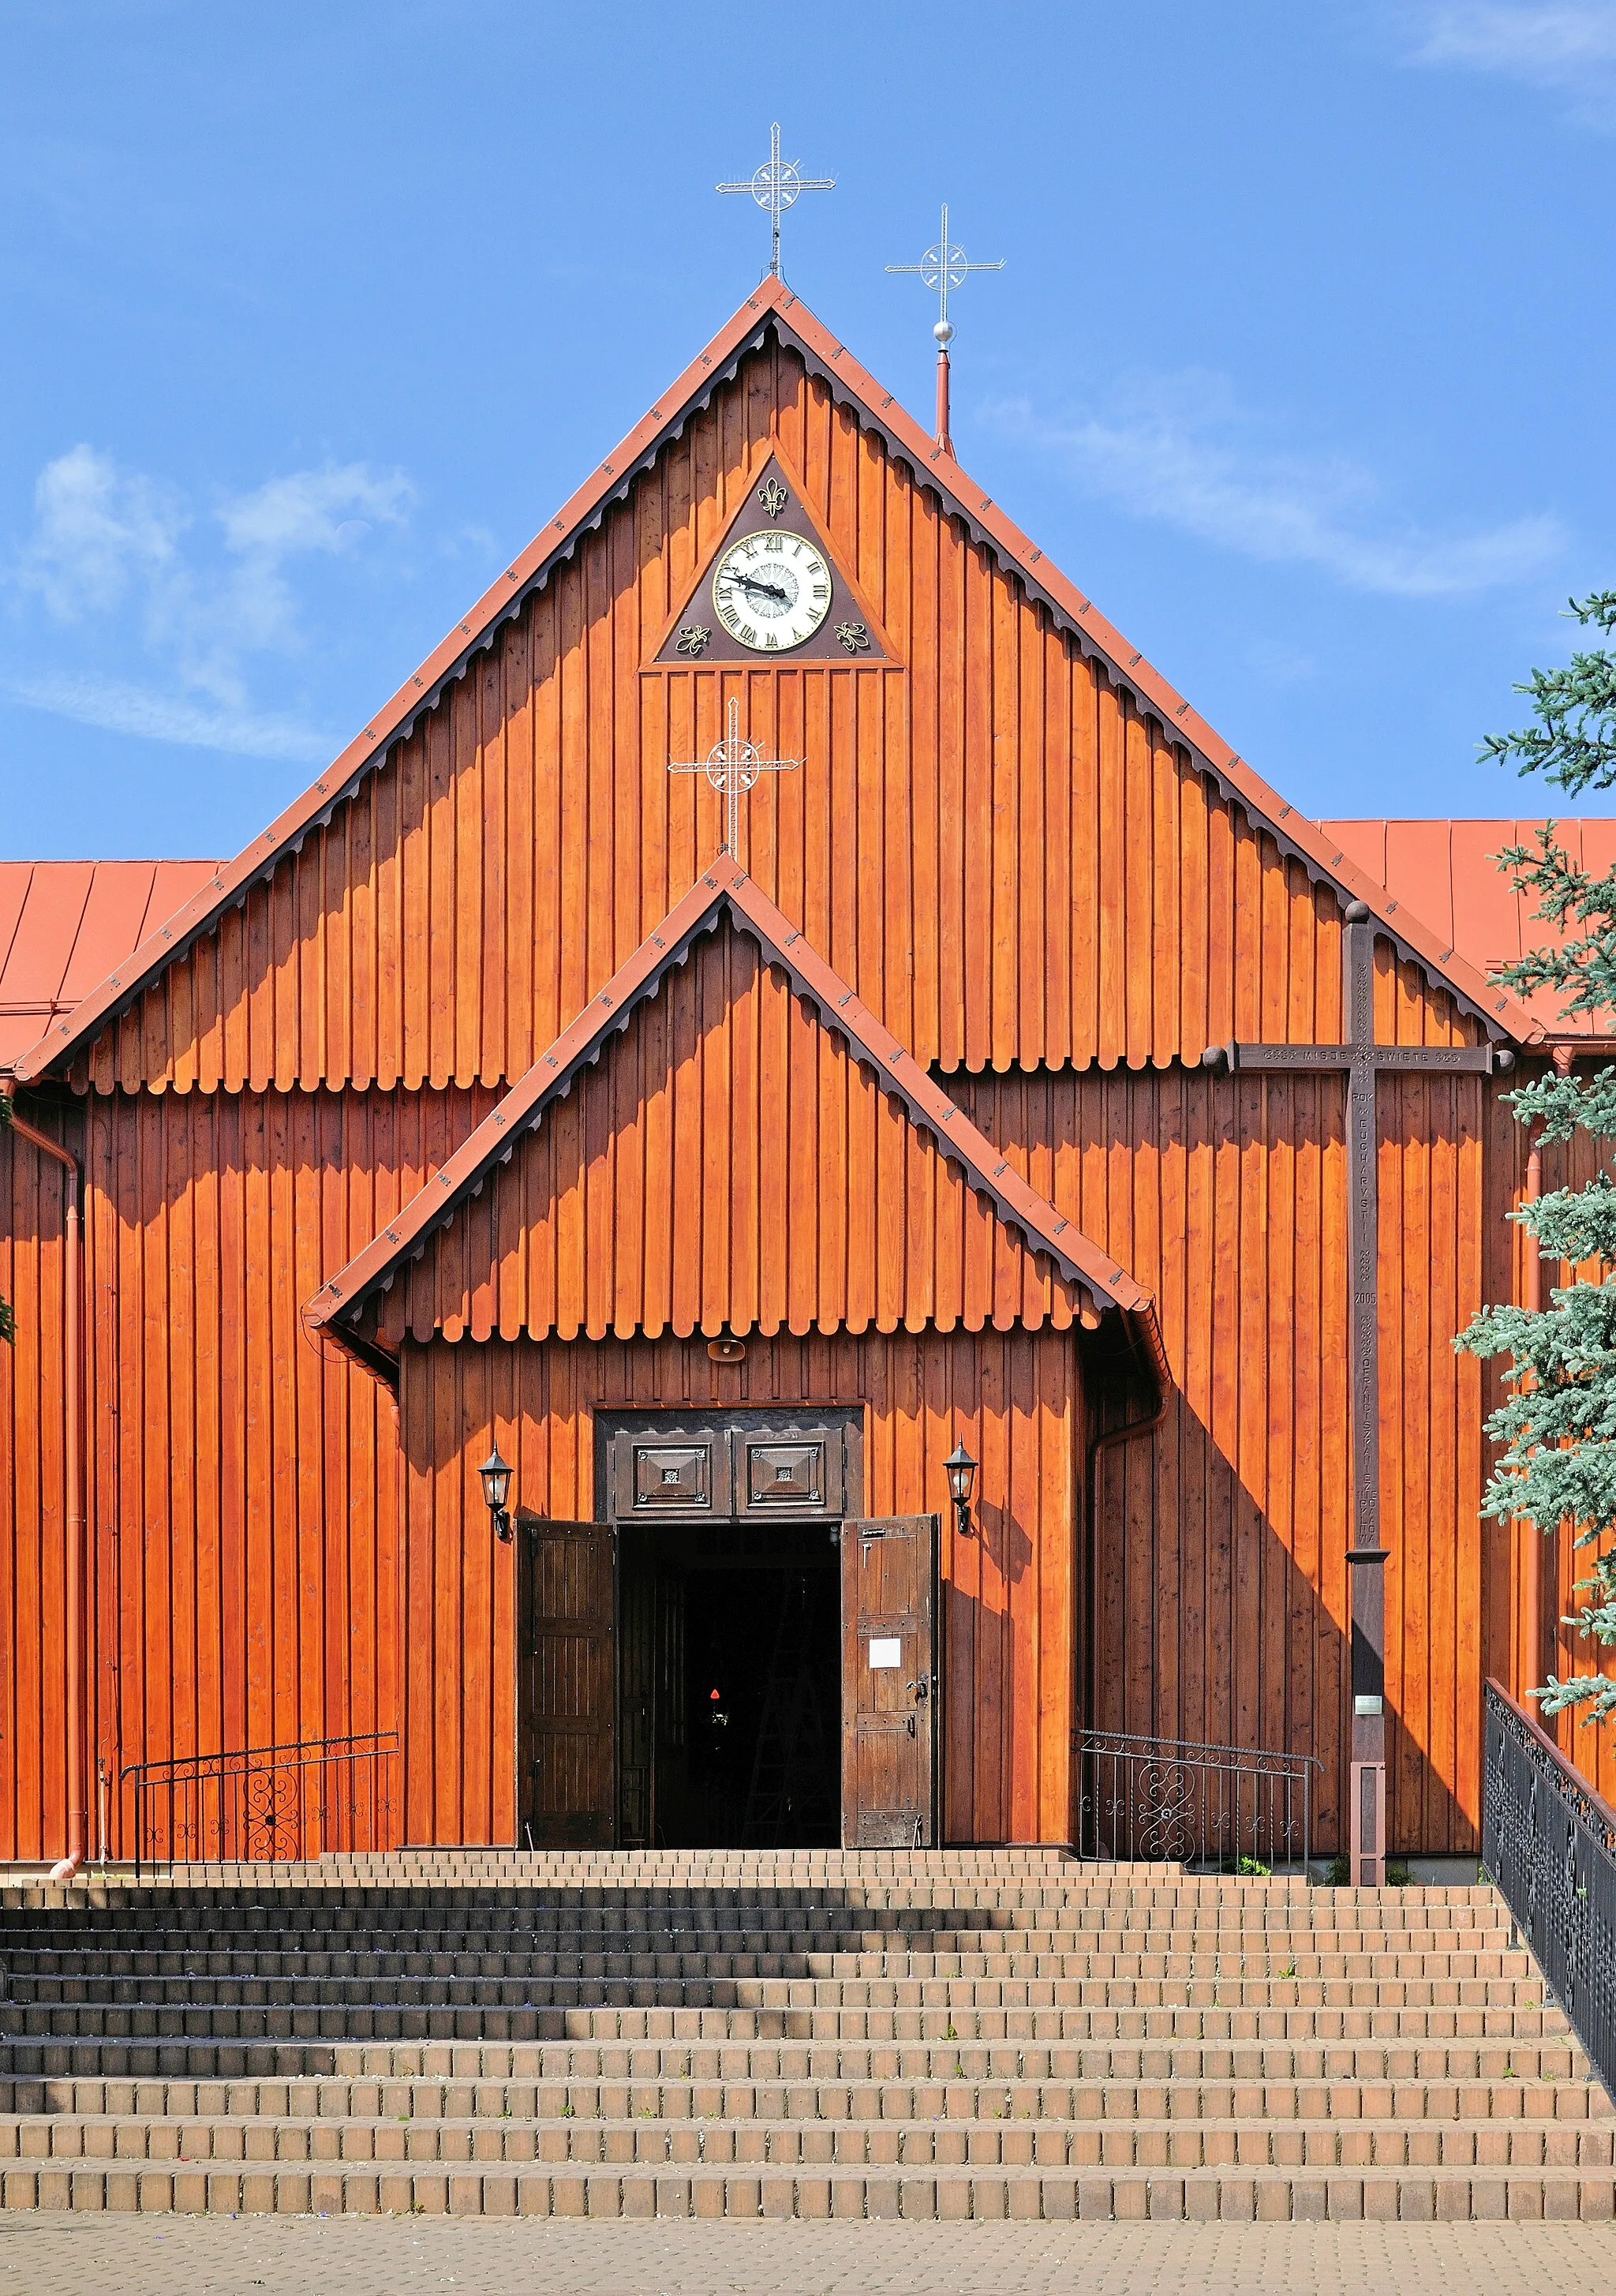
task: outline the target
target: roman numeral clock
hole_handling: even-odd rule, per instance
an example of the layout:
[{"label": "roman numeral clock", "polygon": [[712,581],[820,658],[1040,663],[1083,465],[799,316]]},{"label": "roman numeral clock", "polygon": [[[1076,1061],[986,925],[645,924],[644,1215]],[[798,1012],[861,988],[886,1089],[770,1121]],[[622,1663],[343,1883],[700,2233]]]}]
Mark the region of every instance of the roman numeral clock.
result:
[{"label": "roman numeral clock", "polygon": [[899,668],[876,614],[828,543],[796,478],[775,449],[755,473],[717,545],[698,567],[646,667],[660,668],[759,664],[773,657]]},{"label": "roman numeral clock", "polygon": [[830,611],[834,584],[825,555],[801,534],[779,529],[745,536],[730,545],[718,562],[712,580],[713,604],[718,618],[741,644],[756,651],[777,652],[796,647],[816,633]]}]

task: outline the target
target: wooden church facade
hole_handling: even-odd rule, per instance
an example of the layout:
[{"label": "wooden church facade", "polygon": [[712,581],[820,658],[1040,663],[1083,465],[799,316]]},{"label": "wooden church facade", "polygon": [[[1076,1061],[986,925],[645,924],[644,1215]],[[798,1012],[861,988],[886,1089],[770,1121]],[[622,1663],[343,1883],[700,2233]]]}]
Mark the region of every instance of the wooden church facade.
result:
[{"label": "wooden church facade", "polygon": [[[494,1446],[513,1464],[512,1507],[549,1525],[611,1523],[622,1554],[664,1501],[621,1464],[655,1439],[672,1509],[692,1475],[730,1479],[694,1503],[738,1533],[770,1497],[734,1464],[763,1443],[792,1524],[842,1571],[845,1730],[854,1539],[837,1524],[935,1521],[936,1799],[921,1839],[1071,1840],[1084,1726],[1317,1755],[1316,1847],[1345,1846],[1352,1496],[1347,1103],[1340,1071],[1209,1068],[1207,1047],[1339,1043],[1347,904],[1373,913],[1375,1035],[1382,1045],[1542,1053],[1544,1030],[1260,783],[777,282],[768,283],[306,797],[192,898],[15,1063],[16,1128],[0,1130],[0,1290],[17,1309],[0,1385],[12,1468],[0,1496],[1,1857],[56,1856],[78,1817],[118,1856],[132,1844],[132,1764],[378,1734],[396,1749],[364,1840],[458,1842],[637,1836],[623,1680],[610,1693],[611,1810],[595,1795],[571,1838],[535,1801],[535,1743],[560,1694],[536,1657],[538,1528],[495,1538],[477,1471]],[[1478,1841],[1481,1684],[1540,1679],[1535,1543],[1479,1520],[1487,1377],[1450,1340],[1482,1300],[1519,1295],[1520,1135],[1482,1063],[1382,1078],[1377,1095],[1379,1523],[1384,1547],[1388,1839],[1393,1849],[1464,1852]],[[769,660],[709,629],[714,557],[755,513],[765,473],[831,568],[842,640]],[[698,774],[733,701],[751,741],[799,769],[759,776],[726,856],[720,802]],[[82,1530],[72,1518],[69,1170],[27,1133],[61,1143],[82,1173]],[[979,1464],[968,1524],[955,1522],[943,1461],[960,1439]],[[633,1630],[618,1587],[616,1669]]]}]

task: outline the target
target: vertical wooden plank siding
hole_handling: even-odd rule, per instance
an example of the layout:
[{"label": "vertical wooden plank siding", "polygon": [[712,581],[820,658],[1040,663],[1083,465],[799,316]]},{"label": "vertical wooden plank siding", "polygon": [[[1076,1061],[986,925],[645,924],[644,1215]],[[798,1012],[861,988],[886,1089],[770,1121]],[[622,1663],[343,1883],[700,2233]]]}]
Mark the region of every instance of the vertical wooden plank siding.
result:
[{"label": "vertical wooden plank siding", "polygon": [[[379,1336],[390,1349],[404,1337],[560,1337],[792,1330],[916,1329],[930,1321],[1068,1325],[1080,1311],[1080,1293],[1018,1237],[846,1046],[801,999],[747,932],[725,927],[702,941],[547,1114],[380,1302]],[[683,1114],[670,1146],[658,1126],[651,1153],[652,1112],[668,1100]],[[834,1207],[844,1225],[835,1253],[814,1250]],[[788,1269],[806,1271],[788,1295]]]},{"label": "vertical wooden plank siding", "polygon": [[[65,1174],[61,1167],[0,1125],[0,1292],[15,1310],[15,1344],[0,1346],[0,1449],[7,1464],[0,1475],[0,1857],[33,1860],[59,1856],[65,1825],[65,1729],[63,1647],[65,1591],[65,1494],[63,1303]],[[29,1119],[76,1152],[80,1129],[76,1111],[61,1118],[30,1106]]]},{"label": "vertical wooden plank siding", "polygon": [[[1106,1456],[1092,1560],[1090,1712],[1116,1726],[1314,1748],[1326,1764],[1318,1840],[1333,1838],[1345,1751],[1344,1163],[1336,1081],[1205,1078],[1209,1041],[1335,1039],[1342,1025],[1340,904],[1171,738],[791,354],[771,341],[747,360],[357,791],[101,1034],[76,1070],[86,1164],[94,1753],[108,1767],[191,1747],[389,1726],[408,1728],[412,1827],[498,1834],[508,1820],[509,1589],[461,1572],[483,1527],[462,1487],[469,1426],[509,1407],[562,1513],[582,1512],[590,1412],[618,1390],[650,1401],[710,1375],[681,1333],[753,1332],[745,1374],[800,1398],[864,1400],[885,1480],[868,1503],[901,1513],[932,1505],[933,1441],[966,1395],[997,1515],[948,1565],[958,1694],[950,1713],[951,1827],[964,1838],[1063,1830],[1073,1489],[1075,1306],[736,936],[706,944],[387,1300],[424,1412],[401,1454],[391,1406],[372,1382],[304,1336],[299,1305],[420,1186],[693,882],[720,841],[717,798],[667,764],[703,753],[734,693],[749,731],[804,762],[760,782],[743,808],[742,856],[766,892],[1045,1194],[1155,1295],[1178,1386],[1159,1433]],[[1397,1846],[1467,1850],[1478,1817],[1480,1681],[1495,1671],[1519,1691],[1580,1652],[1552,1645],[1574,1564],[1518,1527],[1478,1524],[1489,1371],[1452,1356],[1450,1336],[1481,1300],[1519,1295],[1522,1249],[1504,1217],[1521,1188],[1525,1146],[1490,1086],[1412,1077],[1381,1086],[1381,1428]],[[62,1832],[60,1184],[0,1133],[0,1285],[18,1306],[17,1347],[0,1352],[0,1417],[13,1462],[4,1491],[0,1855],[43,1855]],[[773,441],[886,630],[895,665],[646,669]],[[1387,1041],[1467,1041],[1474,1028],[1383,943],[1377,1029]],[[405,1691],[404,1649],[453,1652],[457,1675]],[[1521,1625],[1540,1579],[1544,1647],[1529,1649]],[[408,1570],[398,1515],[400,1475],[412,1489]],[[1575,1749],[1616,1790],[1616,1756]]]},{"label": "vertical wooden plank siding", "polygon": [[[401,1712],[394,1411],[371,1381],[309,1347],[297,1306],[431,1175],[492,1103],[474,1093],[93,1096],[86,1111],[87,1284],[100,1303],[89,1368],[94,1751],[107,1767],[192,1747],[389,1725]],[[1217,1082],[1180,1066],[1156,1076],[1011,1075],[960,1097],[1040,1188],[1156,1294],[1178,1391],[1158,1437],[1109,1456],[1099,1489],[1092,1713],[1113,1726],[1311,1747],[1326,1762],[1319,1840],[1329,1842],[1344,1749],[1344,1211],[1340,1087],[1332,1081]],[[1383,1450],[1399,1847],[1463,1850],[1474,1841],[1480,1680],[1493,1671],[1519,1692],[1581,1655],[1553,1643],[1573,1564],[1524,1529],[1481,1525],[1481,1419],[1497,1375],[1453,1355],[1448,1340],[1481,1299],[1519,1293],[1520,1242],[1502,1216],[1520,1185],[1525,1144],[1493,1089],[1463,1079],[1382,1087]],[[0,1134],[10,1196],[0,1285],[17,1304],[18,1344],[0,1356],[13,1471],[7,1483],[4,1728],[12,1742],[6,1855],[37,1856],[61,1841],[61,1425],[59,1186]],[[1041,1712],[1059,1676],[1049,1581],[1032,1590],[992,1535],[950,1562],[963,1651],[1007,1620]],[[787,1256],[768,1280],[807,1341],[823,1306],[845,1298],[845,1243],[824,1262],[796,1207],[835,1226],[839,1206],[818,1192],[817,1113],[802,1175],[791,1180]],[[978,1259],[958,1249],[981,1215],[964,1191],[954,1210],[935,1198],[937,1318],[995,1321]],[[1003,1821],[1004,1736],[1023,1726],[1001,1707],[975,1718],[951,1760],[955,1791]],[[525,1209],[502,1213],[497,1190],[449,1235],[468,1293],[501,1255],[533,1253]],[[646,1197],[647,1265],[674,1270],[677,1200],[653,1187]],[[932,1419],[950,1409],[942,1335],[926,1317],[920,1374]],[[588,1459],[551,1353],[546,1438]],[[983,1442],[1040,1414],[1007,1369]],[[1520,1635],[1529,1573],[1542,1569],[1546,1647],[1536,1662]],[[1023,1454],[977,1450],[1018,1491]],[[1604,1755],[1564,1723],[1567,1748],[1596,1772]],[[649,1078],[644,1139],[674,1080]],[[1436,1002],[1400,1026],[1453,1027]],[[491,1716],[504,1685],[494,1673],[476,1692]],[[634,1123],[602,1137],[640,1157]],[[456,1619],[461,1596],[452,1574],[436,1582]],[[553,1317],[556,1276],[530,1294]],[[788,1034],[816,1035],[784,999]],[[642,1016],[651,1053],[661,999]],[[409,1638],[438,1631],[430,1606]],[[530,1293],[509,1290],[518,1328]],[[891,1384],[888,1357],[860,1361]]]},{"label": "vertical wooden plank siding", "polygon": [[[977,1081],[960,1094],[976,1121],[1088,1235],[1109,1249],[1157,1299],[1176,1393],[1157,1437],[1106,1456],[1097,1512],[1090,1719],[1106,1727],[1311,1751],[1324,1762],[1319,1840],[1334,1841],[1347,1763],[1347,1534],[1343,1088],[1335,1078],[1223,1078],[1180,1069],[1113,1085],[1096,1074]],[[1483,1370],[1450,1343],[1485,1297],[1506,1297],[1516,1275],[1506,1221],[1519,1150],[1497,1088],[1473,1078],[1405,1078],[1380,1086],[1381,1506],[1387,1546],[1387,1674],[1397,1848],[1467,1852],[1479,1838],[1481,1685],[1489,1670],[1518,1685],[1523,1654],[1512,1647],[1520,1538],[1481,1526]],[[1381,944],[1379,1033],[1388,1041],[1464,1042],[1456,1011]]]},{"label": "vertical wooden plank siding", "polygon": [[[755,1339],[740,1365],[713,1364],[703,1347],[673,1340],[404,1344],[399,1395],[405,1493],[407,1839],[502,1842],[515,1839],[512,1601],[513,1550],[492,1538],[475,1472],[494,1438],[513,1464],[518,1501],[558,1519],[589,1519],[603,1501],[594,1487],[594,1413],[611,1407],[865,1404],[864,1508],[872,1514],[943,1513],[949,1746],[945,1830],[948,1840],[1068,1839],[1075,1543],[1084,1435],[1076,1335],[1048,1331]],[[976,1536],[959,1553],[942,1463],[959,1435],[983,1462]],[[445,1607],[433,1592],[450,1586],[458,1599]]]},{"label": "vertical wooden plank siding", "polygon": [[[93,1320],[88,1375],[92,1755],[110,1777],[114,1848],[126,1840],[129,1807],[115,1783],[124,1765],[174,1754],[388,1728],[396,1708],[396,1412],[389,1396],[336,1351],[309,1340],[298,1313],[303,1299],[452,1148],[477,1117],[472,1095],[298,1095],[96,1098],[87,1107],[86,1279],[88,1296],[107,1305]],[[60,1704],[60,1470],[53,1465],[52,1496],[41,1507],[19,1472],[2,1503],[32,1512],[34,1529],[12,1529],[5,1568],[26,1575],[40,1539],[51,1551],[42,1586],[52,1610],[44,1683],[37,1659],[9,1666],[10,1681]],[[10,1816],[11,1857],[60,1849],[61,1808]],[[12,1256],[22,1248],[28,1366],[37,1331],[61,1331],[52,1301],[38,1316],[20,1209],[13,1202]],[[58,1448],[61,1365],[27,1414]],[[12,1351],[0,1349],[0,1379],[16,1386]],[[22,1158],[0,1131],[0,1157]],[[46,1754],[61,1734],[47,1718]],[[11,1275],[0,1243],[0,1290]]]},{"label": "vertical wooden plank siding", "polygon": [[[102,1091],[491,1083],[517,1077],[688,889],[721,840],[718,799],[698,776],[668,781],[669,760],[704,753],[732,691],[752,731],[803,759],[799,773],[765,776],[743,807],[742,855],[757,881],[919,1059],[945,1070],[1164,1064],[1232,1031],[1244,983],[1240,1031],[1316,1036],[1332,998],[1335,904],[1179,748],[874,437],[862,437],[794,355],[768,346],[711,400],[360,789],[99,1038],[78,1072]],[[898,650],[891,668],[812,661],[734,672],[641,668],[659,648],[671,599],[681,598],[744,497],[773,426],[845,570],[857,575]]]}]

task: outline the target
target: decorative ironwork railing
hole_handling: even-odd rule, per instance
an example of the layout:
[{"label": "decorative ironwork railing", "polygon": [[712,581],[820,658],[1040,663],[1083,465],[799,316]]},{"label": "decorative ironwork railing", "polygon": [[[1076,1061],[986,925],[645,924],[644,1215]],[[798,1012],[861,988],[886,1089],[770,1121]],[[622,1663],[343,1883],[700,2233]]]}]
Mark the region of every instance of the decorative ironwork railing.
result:
[{"label": "decorative ironwork railing", "polygon": [[156,1863],[282,1861],[316,1856],[328,1849],[385,1847],[392,1839],[392,1763],[397,1749],[394,1732],[364,1734],[171,1758],[125,1766],[120,1781],[132,1798],[135,1868]]},{"label": "decorative ironwork railing", "polygon": [[1243,1862],[1271,1871],[1276,1866],[1305,1865],[1311,1852],[1310,1821],[1314,1775],[1323,1773],[1318,1758],[1294,1753],[1083,1730],[1074,1742],[1080,1777],[1078,1849],[1080,1856],[1131,1860],[1169,1860],[1238,1872]]},{"label": "decorative ironwork railing", "polygon": [[1616,2096],[1616,1812],[1581,1779],[1542,1728],[1492,1679],[1485,1691],[1482,1866],[1508,1905],[1510,1915],[1606,2088]]}]

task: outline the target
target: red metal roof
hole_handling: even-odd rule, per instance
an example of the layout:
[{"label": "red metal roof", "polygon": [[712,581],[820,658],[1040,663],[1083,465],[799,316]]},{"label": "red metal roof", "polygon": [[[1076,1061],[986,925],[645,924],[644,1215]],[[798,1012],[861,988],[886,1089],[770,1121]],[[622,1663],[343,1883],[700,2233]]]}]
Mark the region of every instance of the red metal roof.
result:
[{"label": "red metal roof", "polygon": [[[1489,972],[1522,955],[1530,947],[1553,945],[1562,937],[1535,915],[1532,901],[1514,890],[1495,857],[1506,845],[1535,843],[1542,819],[1373,819],[1324,822],[1320,825],[1361,868],[1374,874],[1396,901],[1416,906],[1423,922],[1476,967]],[[1599,874],[1616,867],[1616,817],[1556,820],[1556,838],[1574,862]],[[1553,991],[1540,990],[1524,1002],[1549,1037],[1605,1039],[1616,1035],[1616,1014],[1562,1014]]]},{"label": "red metal roof", "polygon": [[229,901],[273,866],[279,856],[340,803],[471,658],[592,525],[681,428],[689,410],[771,324],[942,497],[974,534],[996,554],[1138,700],[1314,872],[1368,905],[1405,947],[1466,1000],[1493,1030],[1527,1043],[1540,1036],[1539,1024],[1518,1000],[1487,981],[1461,953],[1442,944],[1408,904],[1388,917],[1381,880],[1362,871],[1347,851],[1269,787],[1101,614],[859,363],[779,278],[769,278],[755,291],[663,397],[314,783],[231,862],[219,864],[162,938],[147,938],[119,972],[90,990],[71,1016],[55,1020],[49,1042],[32,1048],[18,1072],[31,1078],[58,1065],[216,918]]},{"label": "red metal roof", "polygon": [[53,1018],[71,1010],[213,875],[217,864],[206,860],[0,861],[0,1072],[7,1070],[42,1037]]}]

